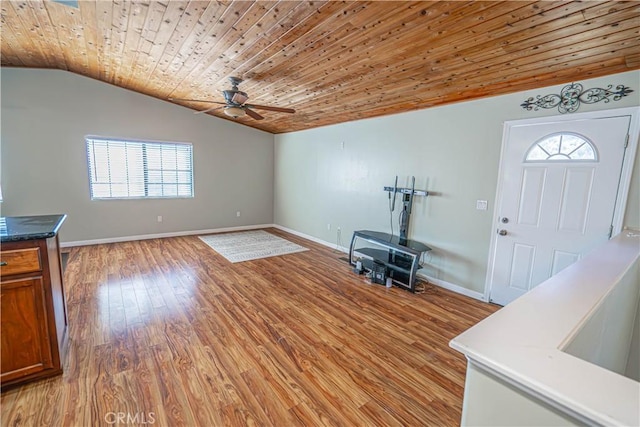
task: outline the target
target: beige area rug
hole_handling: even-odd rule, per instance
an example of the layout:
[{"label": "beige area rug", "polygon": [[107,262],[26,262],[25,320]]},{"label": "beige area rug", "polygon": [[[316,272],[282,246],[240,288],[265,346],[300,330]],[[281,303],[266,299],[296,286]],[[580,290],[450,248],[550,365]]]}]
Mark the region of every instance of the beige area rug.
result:
[{"label": "beige area rug", "polygon": [[199,236],[200,239],[221,255],[231,262],[234,263],[263,258],[283,255],[305,251],[309,250],[308,249],[262,230],[217,234],[213,235]]}]

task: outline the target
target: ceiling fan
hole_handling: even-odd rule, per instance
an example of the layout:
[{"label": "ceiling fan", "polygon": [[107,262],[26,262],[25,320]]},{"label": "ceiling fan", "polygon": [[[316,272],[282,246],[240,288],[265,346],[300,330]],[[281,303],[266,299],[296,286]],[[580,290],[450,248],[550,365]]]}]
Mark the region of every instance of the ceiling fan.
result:
[{"label": "ceiling fan", "polygon": [[170,101],[182,101],[220,104],[223,106],[216,106],[196,112],[196,114],[209,112],[222,109],[225,114],[233,118],[241,117],[246,115],[256,120],[263,120],[264,118],[253,109],[289,113],[295,113],[295,109],[258,105],[245,103],[249,98],[245,92],[239,90],[238,85],[243,81],[241,78],[232,76],[228,78],[233,88],[222,91],[226,102],[211,101],[205,100],[189,99],[169,98]]}]

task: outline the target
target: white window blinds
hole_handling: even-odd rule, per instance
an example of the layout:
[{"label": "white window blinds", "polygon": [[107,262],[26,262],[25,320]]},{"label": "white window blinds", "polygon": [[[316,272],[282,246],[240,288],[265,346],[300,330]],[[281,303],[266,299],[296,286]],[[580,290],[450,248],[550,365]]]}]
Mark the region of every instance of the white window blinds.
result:
[{"label": "white window blinds", "polygon": [[193,197],[193,176],[192,145],[185,143],[167,143],[117,140],[92,137],[86,137],[89,170],[91,199],[168,198],[176,198]]}]

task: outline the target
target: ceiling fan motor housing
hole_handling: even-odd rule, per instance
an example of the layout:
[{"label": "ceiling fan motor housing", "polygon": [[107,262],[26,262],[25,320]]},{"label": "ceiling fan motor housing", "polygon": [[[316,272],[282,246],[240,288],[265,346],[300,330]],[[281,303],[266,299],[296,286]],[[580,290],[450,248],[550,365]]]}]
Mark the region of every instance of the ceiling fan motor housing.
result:
[{"label": "ceiling fan motor housing", "polygon": [[[241,78],[232,76],[228,78],[232,85],[231,89],[222,91],[225,100],[224,107],[213,107],[197,112],[200,113],[206,113],[218,110],[222,110],[224,114],[235,119],[246,115],[256,120],[262,120],[265,118],[252,109],[262,109],[272,111],[288,113],[294,113],[295,110],[288,108],[283,108],[252,104],[246,104],[249,97],[246,93],[238,89],[238,85],[243,81]],[[169,98],[170,100],[175,101],[204,102],[206,103],[223,104],[223,103],[215,101],[188,99],[179,99]]]},{"label": "ceiling fan motor housing", "polygon": [[235,94],[238,93],[246,98],[248,98],[247,94],[245,92],[241,91],[236,88],[236,89],[222,91],[226,102],[229,104],[236,105],[241,105],[236,103],[232,100]]}]

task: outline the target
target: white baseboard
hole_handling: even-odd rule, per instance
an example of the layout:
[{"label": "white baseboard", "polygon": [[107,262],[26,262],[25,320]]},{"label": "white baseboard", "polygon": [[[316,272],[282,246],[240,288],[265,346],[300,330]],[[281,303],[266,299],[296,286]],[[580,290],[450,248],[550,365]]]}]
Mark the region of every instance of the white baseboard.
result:
[{"label": "white baseboard", "polygon": [[430,283],[448,290],[479,300],[486,302],[485,298],[483,293],[475,291],[470,290],[464,287],[438,279],[432,277],[418,271],[417,276],[418,276],[426,280]]},{"label": "white baseboard", "polygon": [[273,227],[294,235],[301,237],[314,242],[345,253],[349,252],[348,248],[322,240],[313,236],[302,233],[292,229],[287,228],[277,224],[274,224]]},{"label": "white baseboard", "polygon": [[261,224],[257,225],[239,226],[213,229],[196,230],[162,233],[142,235],[128,236],[110,238],[86,240],[81,241],[61,242],[60,246],[63,248],[78,246],[112,243],[131,241],[152,239],[193,235],[206,234],[210,234],[226,232],[239,231],[277,227],[273,224]]},{"label": "white baseboard", "polygon": [[[443,288],[478,300],[485,301],[483,293],[470,290],[461,286],[428,276],[418,271],[417,275],[426,280],[430,283]],[[334,249],[337,249],[345,253],[349,253],[349,249],[344,247],[333,244],[309,235],[276,224],[272,226],[288,233],[293,234],[306,239]]]},{"label": "white baseboard", "polygon": [[[277,224],[260,224],[254,225],[199,230],[184,231],[119,237],[66,242],[61,242],[60,246],[63,248],[121,242],[162,238],[204,234],[209,234],[269,228],[275,228],[342,252],[346,253],[350,252],[348,248],[331,243],[315,237]],[[435,285],[472,298],[485,301],[484,295],[482,293],[470,290],[461,286],[428,276],[418,271],[417,275],[427,280],[431,283]]]}]

